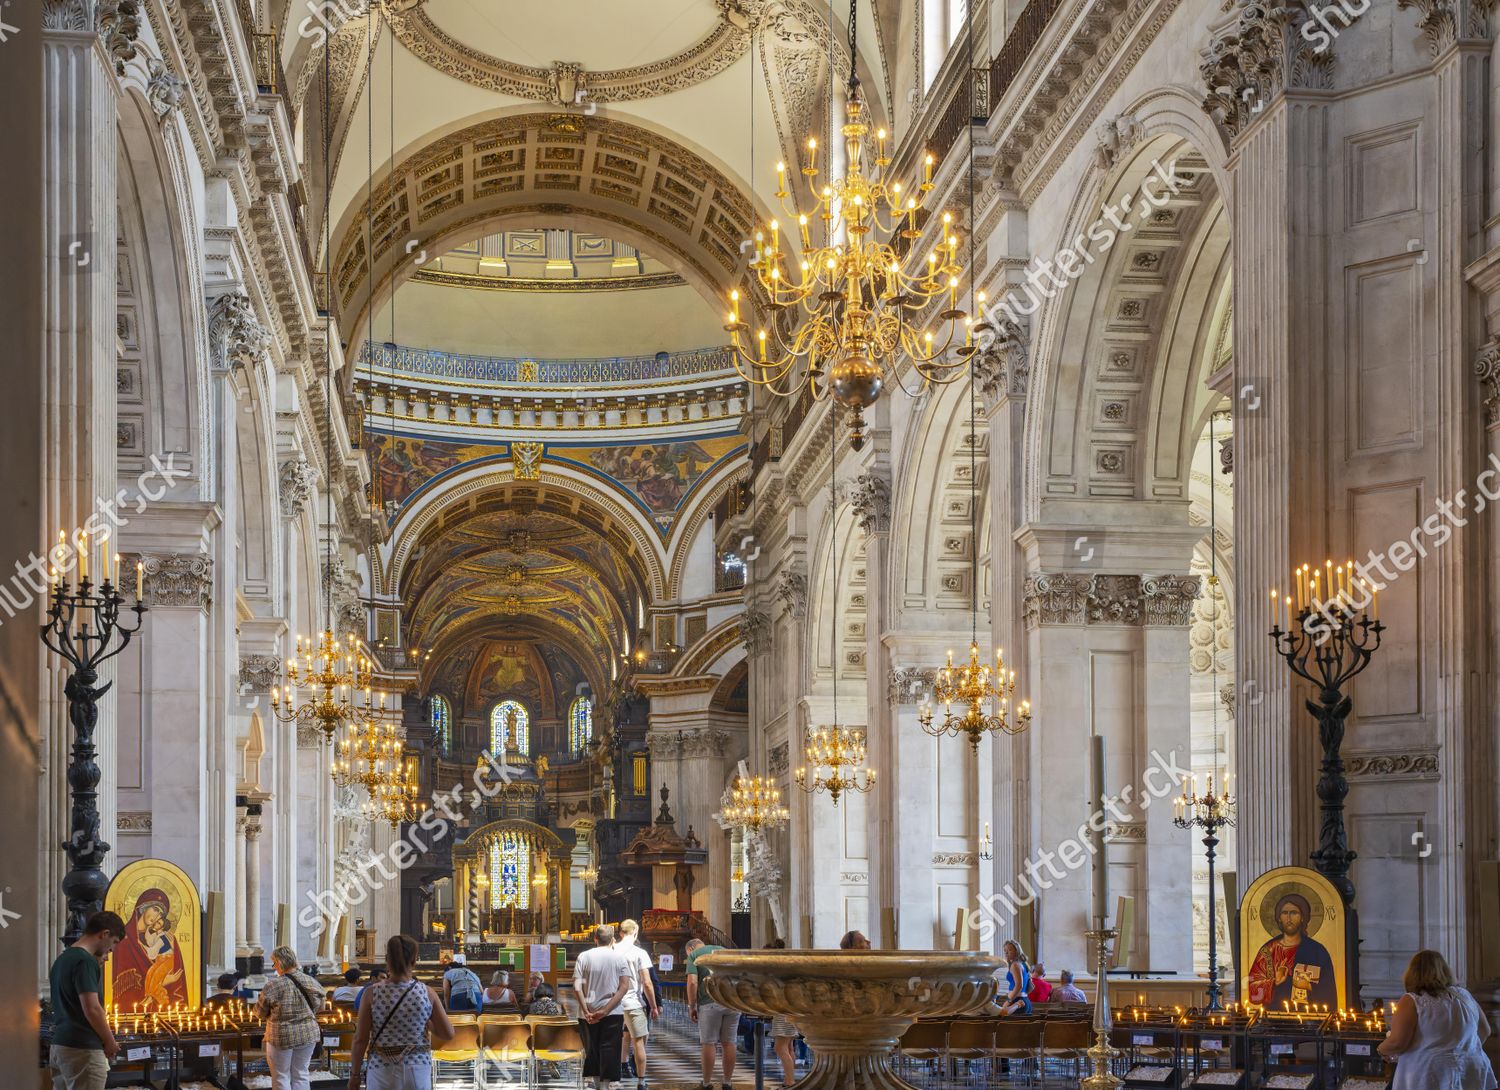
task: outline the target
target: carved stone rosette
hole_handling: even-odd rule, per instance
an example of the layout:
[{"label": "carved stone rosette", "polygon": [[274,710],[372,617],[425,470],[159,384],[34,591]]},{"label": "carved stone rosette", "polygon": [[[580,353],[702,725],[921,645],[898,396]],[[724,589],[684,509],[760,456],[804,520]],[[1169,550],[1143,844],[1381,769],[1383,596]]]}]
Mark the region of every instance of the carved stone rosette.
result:
[{"label": "carved stone rosette", "polygon": [[143,555],[139,557],[143,569],[145,602],[149,608],[198,608],[207,612],[212,603],[213,559],[205,554],[169,554],[165,555]]},{"label": "carved stone rosette", "polygon": [[269,693],[278,683],[280,677],[281,661],[276,655],[260,654],[240,655],[238,680],[242,691],[249,693]]},{"label": "carved stone rosette", "polygon": [[299,516],[311,497],[317,476],[316,470],[306,458],[293,458],[283,463],[279,475],[279,501],[282,516],[293,520]]},{"label": "carved stone rosette", "polygon": [[891,501],[889,481],[882,475],[867,471],[853,482],[849,496],[849,500],[862,530],[867,534],[889,532],[891,524]]},{"label": "carved stone rosette", "polygon": [[935,684],[935,671],[930,669],[903,667],[892,667],[888,676],[887,697],[888,703],[894,706],[917,704],[923,695],[932,692]]}]

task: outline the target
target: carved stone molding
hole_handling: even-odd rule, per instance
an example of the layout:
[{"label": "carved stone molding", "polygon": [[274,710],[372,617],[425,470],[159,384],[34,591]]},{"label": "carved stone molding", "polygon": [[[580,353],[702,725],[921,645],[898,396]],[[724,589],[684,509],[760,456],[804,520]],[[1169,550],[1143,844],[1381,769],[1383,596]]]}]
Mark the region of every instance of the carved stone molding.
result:
[{"label": "carved stone molding", "polygon": [[204,554],[169,554],[165,555],[143,555],[139,557],[143,569],[145,601],[149,608],[198,608],[208,612],[212,602],[213,558]]},{"label": "carved stone molding", "polygon": [[335,559],[327,559],[324,564],[323,576],[326,584],[331,585],[331,598],[334,614],[333,622],[336,630],[341,634],[351,634],[362,640],[366,637],[369,624],[367,608],[360,597],[360,588],[357,578]]},{"label": "carved stone molding", "polygon": [[1218,120],[1232,139],[1240,134],[1284,89],[1296,87],[1322,89],[1332,88],[1333,49],[1318,49],[1300,32],[1301,24],[1309,19],[1306,11],[1295,4],[1278,4],[1263,0],[1239,0],[1232,9],[1234,17],[1214,31],[1208,46],[1201,53],[1200,72],[1207,88],[1203,103],[1205,111]]},{"label": "carved stone molding", "polygon": [[1232,435],[1219,441],[1219,457],[1221,474],[1232,475],[1234,466],[1234,439]]},{"label": "carved stone molding", "polygon": [[294,519],[299,516],[312,495],[317,476],[316,470],[306,458],[292,458],[282,464],[279,476],[279,503],[283,518]]},{"label": "carved stone molding", "polygon": [[1344,754],[1345,775],[1350,779],[1378,779],[1390,781],[1418,780],[1423,781],[1434,781],[1440,778],[1438,756],[1436,751],[1405,752],[1401,751],[1385,751],[1357,754]]},{"label": "carved stone molding", "polygon": [[931,693],[935,684],[935,670],[907,667],[892,667],[888,675],[887,696],[888,703],[894,706],[917,704],[923,695]]},{"label": "carved stone molding", "polygon": [[1085,601],[1088,591],[1089,577],[1067,573],[1043,573],[1027,575],[1023,590],[1023,616],[1027,629],[1044,625],[1079,624],[1085,621]]},{"label": "carved stone molding", "polygon": [[281,661],[276,655],[258,654],[240,655],[238,680],[241,688],[244,692],[258,693],[267,693],[279,683]]},{"label": "carved stone molding", "polygon": [[771,747],[768,757],[768,773],[772,776],[785,774],[789,767],[789,744],[786,740]]},{"label": "carved stone molding", "polygon": [[1414,9],[1419,13],[1418,26],[1427,38],[1431,55],[1435,58],[1461,38],[1489,40],[1488,17],[1495,4],[1495,0],[1397,0],[1396,7],[1401,10]]},{"label": "carved stone molding", "polygon": [[1089,624],[1135,625],[1140,623],[1142,615],[1141,580],[1138,575],[1096,575],[1091,578],[1087,595],[1087,620]]},{"label": "carved stone molding", "polygon": [[849,884],[864,884],[868,883],[868,874],[864,872],[845,871],[840,873],[840,881]]},{"label": "carved stone molding", "polygon": [[1490,338],[1482,348],[1476,358],[1475,373],[1481,382],[1485,393],[1484,406],[1484,414],[1487,429],[1493,431],[1500,427],[1500,336]]},{"label": "carved stone molding", "polygon": [[973,866],[977,861],[977,855],[973,852],[949,852],[947,853],[933,853],[931,860],[933,866]]},{"label": "carved stone molding", "polygon": [[212,369],[219,371],[227,370],[235,363],[252,366],[265,359],[272,339],[270,333],[259,321],[245,292],[231,291],[217,297],[209,303],[209,328],[210,362]]},{"label": "carved stone molding", "polygon": [[117,73],[123,76],[126,64],[137,54],[137,41],[140,29],[139,0],[44,0],[42,12],[44,30],[94,31],[98,33],[107,52],[113,60]]},{"label": "carved stone molding", "polygon": [[1177,626],[1190,624],[1193,606],[1201,591],[1201,578],[1197,575],[1159,575],[1145,577],[1141,584],[1145,610],[1144,622],[1149,625]]},{"label": "carved stone molding", "polygon": [[747,608],[740,622],[739,628],[740,640],[749,656],[756,657],[769,650],[772,637],[772,620],[764,611],[754,608]]},{"label": "carved stone molding", "polygon": [[1112,842],[1144,842],[1146,838],[1146,823],[1108,823],[1106,827],[1106,840]]},{"label": "carved stone molding", "polygon": [[175,109],[179,108],[186,88],[185,82],[169,67],[159,59],[152,59],[148,67],[147,99],[158,117],[163,118]]},{"label": "carved stone molding", "polygon": [[1121,114],[1103,121],[1096,129],[1097,145],[1095,151],[1096,162],[1102,170],[1112,169],[1139,141],[1145,130],[1137,118],[1130,114]]},{"label": "carved stone molding", "polygon": [[117,832],[140,833],[151,833],[153,825],[153,816],[151,811],[118,811],[116,821]]},{"label": "carved stone molding", "polygon": [[321,728],[312,722],[299,720],[296,724],[296,737],[298,749],[316,749],[324,746],[326,737]]},{"label": "carved stone molding", "polygon": [[988,341],[973,358],[974,374],[979,383],[980,391],[992,405],[1004,397],[1025,397],[1029,383],[1029,354],[1026,333],[1018,323],[1009,317],[989,318],[995,328],[992,335],[987,335]]},{"label": "carved stone molding", "polygon": [[793,569],[784,569],[775,590],[776,598],[793,618],[799,620],[805,619],[807,613],[808,593],[806,573]]},{"label": "carved stone molding", "polygon": [[891,501],[889,480],[882,475],[872,472],[865,472],[852,483],[849,500],[861,527],[866,534],[889,532],[891,520]]}]

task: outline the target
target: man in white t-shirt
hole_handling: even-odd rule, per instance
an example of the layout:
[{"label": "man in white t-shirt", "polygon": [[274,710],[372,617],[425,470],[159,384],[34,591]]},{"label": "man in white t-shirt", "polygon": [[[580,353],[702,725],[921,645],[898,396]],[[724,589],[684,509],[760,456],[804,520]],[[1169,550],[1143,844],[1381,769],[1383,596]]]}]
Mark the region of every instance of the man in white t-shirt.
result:
[{"label": "man in white t-shirt", "polygon": [[618,1090],[623,1026],[622,1002],[632,987],[632,972],[624,958],[613,947],[614,927],[600,924],[594,931],[595,947],[579,955],[575,962],[573,988],[580,1007],[586,1043],[583,1075],[597,1087],[608,1085],[609,1090]]},{"label": "man in white t-shirt", "polygon": [[626,919],[619,926],[620,937],[614,948],[625,960],[633,975],[633,986],[622,1002],[625,1026],[630,1042],[622,1041],[622,1063],[626,1062],[627,1048],[633,1048],[636,1083],[636,1090],[646,1090],[647,1049],[646,1044],[649,1034],[649,1019],[659,1018],[659,1006],[650,974],[651,957],[637,942],[639,927],[634,919]]}]

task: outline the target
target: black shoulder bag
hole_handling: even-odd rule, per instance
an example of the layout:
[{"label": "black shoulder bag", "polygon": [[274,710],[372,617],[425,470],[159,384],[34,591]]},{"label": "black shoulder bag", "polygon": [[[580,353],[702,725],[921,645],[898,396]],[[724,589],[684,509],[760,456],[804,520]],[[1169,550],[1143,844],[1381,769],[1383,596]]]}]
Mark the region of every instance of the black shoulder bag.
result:
[{"label": "black shoulder bag", "polygon": [[[296,979],[294,974],[287,974],[286,978],[292,983],[304,1000],[316,1023],[316,1011],[307,993]],[[315,1058],[321,1056],[324,1052],[321,1028],[319,1024],[319,1032],[311,1055]]]}]

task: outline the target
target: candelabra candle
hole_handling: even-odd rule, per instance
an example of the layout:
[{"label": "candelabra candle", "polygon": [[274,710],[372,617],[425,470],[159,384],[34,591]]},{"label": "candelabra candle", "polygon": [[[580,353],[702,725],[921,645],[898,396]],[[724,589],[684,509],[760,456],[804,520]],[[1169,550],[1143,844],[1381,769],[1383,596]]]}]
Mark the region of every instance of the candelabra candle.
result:
[{"label": "candelabra candle", "polygon": [[1348,873],[1356,854],[1348,848],[1343,812],[1348,786],[1340,750],[1352,701],[1343,688],[1367,667],[1379,645],[1386,626],[1378,619],[1378,588],[1357,575],[1353,561],[1337,567],[1328,559],[1321,573],[1306,563],[1293,571],[1296,599],[1271,591],[1273,624],[1269,634],[1277,651],[1295,674],[1313,685],[1317,696],[1306,704],[1317,720],[1323,757],[1317,791],[1321,806],[1320,847],[1311,854],[1316,868],[1338,889],[1346,907],[1352,906],[1355,890]]}]

